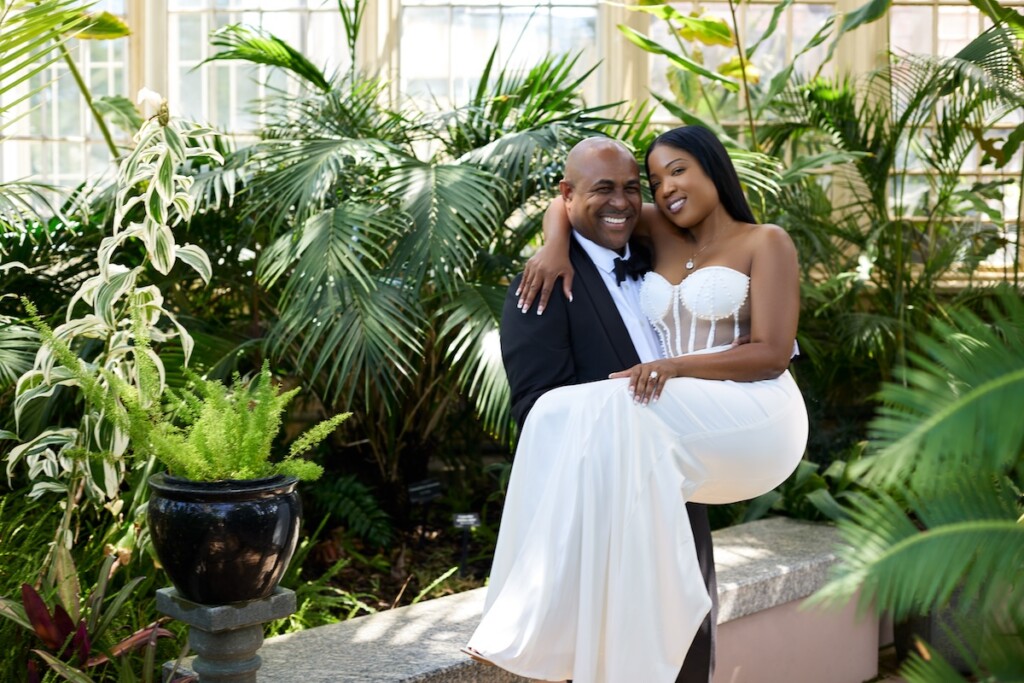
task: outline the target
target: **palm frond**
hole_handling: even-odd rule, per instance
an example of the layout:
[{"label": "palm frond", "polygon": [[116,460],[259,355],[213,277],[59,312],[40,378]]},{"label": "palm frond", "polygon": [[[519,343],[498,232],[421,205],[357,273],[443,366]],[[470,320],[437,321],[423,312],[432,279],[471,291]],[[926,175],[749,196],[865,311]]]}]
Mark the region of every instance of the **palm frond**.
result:
[{"label": "palm frond", "polygon": [[1024,61],[1021,54],[1021,38],[1018,32],[1004,25],[997,25],[986,30],[961,49],[953,58],[953,63],[962,62],[958,75],[963,79],[978,81],[1009,103],[1020,103],[1024,96]]},{"label": "palm frond", "polygon": [[[888,383],[881,392],[883,405],[869,428],[881,451],[870,476],[887,485],[910,478],[925,491],[946,473],[979,470],[992,473],[1019,471],[1024,467],[1024,421],[1019,419],[1019,398],[1024,392],[1024,304],[1015,292],[1006,291],[998,299],[998,306],[989,311],[993,323],[986,323],[971,311],[951,311],[952,324],[935,320],[931,336],[920,335],[918,341],[923,353],[912,355],[913,365],[906,372],[906,385]],[[918,457],[928,452],[929,458]]]},{"label": "palm frond", "polygon": [[411,162],[391,169],[381,185],[385,193],[401,200],[403,209],[411,219],[411,225],[396,246],[391,259],[393,272],[417,287],[430,275],[436,285],[443,289],[451,289],[472,268],[478,253],[498,227],[502,225],[507,211],[509,190],[507,183],[500,177],[465,164],[427,164]]},{"label": "palm frond", "polygon": [[32,78],[43,72],[61,57],[60,46],[71,37],[76,29],[86,27],[91,17],[82,11],[79,0],[44,0],[35,4],[21,3],[17,8],[12,2],[0,8],[0,55],[4,56],[0,69],[0,131],[21,116],[11,118],[11,114],[18,106],[49,85],[45,79],[32,83]]},{"label": "palm frond", "polygon": [[364,204],[348,203],[322,212],[309,219],[300,230],[282,235],[263,253],[258,270],[260,281],[270,288],[287,273],[293,274],[286,282],[281,303],[282,308],[303,308],[308,313],[315,314],[316,309],[312,307],[312,300],[331,305],[330,294],[342,280],[355,283],[367,291],[374,287],[370,273],[381,267],[387,256],[384,246],[401,234],[404,224],[396,212],[378,209]]},{"label": "palm frond", "polygon": [[357,395],[369,401],[373,395],[383,397],[385,411],[390,411],[407,387],[415,368],[415,362],[423,353],[425,319],[417,301],[411,297],[409,291],[390,280],[378,279],[369,291],[354,283],[339,282],[324,302],[312,301],[308,310],[297,306],[283,310],[280,319],[266,336],[272,354],[280,358],[291,358],[329,405],[342,405],[358,410],[352,403]]},{"label": "palm frond", "polygon": [[217,61],[245,61],[280,68],[300,78],[303,83],[325,92],[331,88],[330,81],[323,71],[300,52],[285,41],[264,30],[233,23],[223,27],[214,32],[210,38],[211,44],[221,50],[199,64]]},{"label": "palm frond", "polygon": [[48,238],[49,232],[45,227],[52,216],[63,222],[67,222],[62,205],[68,194],[66,190],[48,184],[23,181],[0,183],[0,225],[5,232],[4,239],[0,241],[0,258],[8,255],[15,242],[26,241],[35,244]]},{"label": "palm frond", "polygon": [[411,123],[402,112],[394,110],[382,104],[386,100],[389,84],[381,78],[336,79],[328,92],[318,92],[308,96],[291,97],[278,92],[260,103],[259,113],[269,122],[260,134],[265,139],[340,138],[381,140],[407,151],[412,138],[426,137],[426,133],[418,129],[420,124]]},{"label": "palm frond", "polygon": [[909,614],[921,614],[935,606],[945,604],[958,588],[963,587],[965,608],[987,613],[1006,601],[1006,592],[1013,588],[995,578],[1018,576],[1024,564],[1024,527],[1014,518],[987,518],[983,510],[972,510],[964,504],[965,519],[920,531],[897,502],[885,494],[873,499],[860,493],[849,496],[850,516],[838,524],[845,543],[837,551],[839,559],[831,581],[814,597],[814,601],[837,602],[848,600],[860,590],[860,604],[891,612],[897,620]]},{"label": "palm frond", "polygon": [[474,283],[462,286],[450,302],[439,310],[438,318],[444,322],[439,335],[447,344],[446,357],[456,371],[459,385],[463,393],[471,399],[485,429],[501,442],[508,442],[511,435],[510,391],[502,360],[498,332],[503,303],[507,290],[505,286]]},{"label": "palm frond", "polygon": [[32,327],[16,324],[0,315],[0,393],[13,385],[21,375],[27,372],[32,368],[36,351],[40,343],[38,334]]},{"label": "palm frond", "polygon": [[385,143],[373,139],[363,140],[343,138],[302,138],[289,140],[268,140],[239,152],[236,163],[252,169],[255,174],[244,195],[246,199],[253,207],[259,221],[265,221],[272,236],[286,223],[300,224],[309,217],[328,206],[343,180],[357,181],[358,171],[379,166],[396,152]]}]

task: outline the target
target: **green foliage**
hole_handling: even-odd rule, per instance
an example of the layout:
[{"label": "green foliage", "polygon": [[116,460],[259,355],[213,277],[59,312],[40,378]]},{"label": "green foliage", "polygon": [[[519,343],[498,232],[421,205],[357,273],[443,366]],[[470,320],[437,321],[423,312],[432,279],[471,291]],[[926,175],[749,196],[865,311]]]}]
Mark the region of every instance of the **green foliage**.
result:
[{"label": "green foliage", "polygon": [[296,457],[312,448],[332,433],[340,423],[349,417],[349,413],[335,415],[312,428],[294,442],[287,456],[279,462],[270,462],[273,442],[279,431],[283,412],[299,389],[279,392],[273,381],[267,360],[258,376],[247,387],[236,374],[232,392],[219,381],[193,377],[194,389],[181,391],[179,415],[182,419],[183,427],[167,422],[160,422],[149,437],[154,453],[174,474],[195,480],[250,479],[280,474],[294,476],[302,480],[317,479],[322,473],[322,466]]},{"label": "green foliage", "polygon": [[315,485],[305,490],[312,500],[312,507],[345,527],[348,532],[359,537],[370,547],[386,547],[391,544],[394,530],[390,517],[381,507],[373,491],[354,475],[344,475],[321,480]]},{"label": "green foliage", "polygon": [[273,442],[280,429],[282,413],[299,389],[278,393],[266,360],[257,379],[246,387],[236,374],[232,393],[221,382],[192,375],[194,390],[182,390],[177,399],[177,416],[184,426],[180,426],[163,414],[159,402],[160,385],[156,367],[149,358],[149,341],[137,307],[133,309],[139,387],[129,384],[109,370],[100,371],[108,386],[104,387],[99,380],[37,314],[33,305],[26,300],[24,304],[41,336],[61,364],[78,382],[88,403],[130,436],[136,456],[142,460],[155,455],[173,474],[200,481],[260,478],[280,474],[294,476],[302,480],[317,479],[323,470],[315,463],[298,458],[332,433],[350,414],[339,414],[316,425],[295,441],[286,458],[273,464],[270,459]]},{"label": "green foliage", "polygon": [[[883,404],[871,425],[875,449],[866,465],[866,479],[879,485],[877,493],[852,495],[847,517],[838,522],[845,541],[834,580],[816,597],[820,600],[846,600],[860,590],[861,604],[892,612],[896,618],[925,612],[947,603],[955,591],[962,591],[956,613],[959,620],[970,616],[972,628],[960,629],[975,672],[991,675],[984,680],[1019,680],[1024,642],[1024,612],[1020,608],[1018,579],[1024,569],[1024,432],[1020,427],[1018,399],[1024,389],[1024,305],[1018,292],[1006,287],[987,308],[985,319],[967,310],[951,311],[950,321],[938,320],[916,342],[923,352],[910,354],[903,374],[908,383],[887,383],[880,394]],[[918,680],[944,666],[916,661],[909,665]]]},{"label": "green foliage", "polygon": [[338,576],[351,562],[346,558],[339,559],[316,578],[305,580],[302,575],[308,557],[320,539],[328,519],[324,517],[315,531],[301,541],[286,572],[281,581],[281,586],[295,591],[297,608],[294,613],[269,625],[267,635],[276,635],[339,622],[356,616],[377,612],[370,604],[376,601],[374,596],[354,593],[338,587]]},{"label": "green foliage", "polygon": [[304,81],[312,84],[324,92],[330,88],[330,83],[322,71],[297,50],[282,40],[264,31],[235,24],[220,28],[211,35],[211,45],[222,49],[200,64],[221,60],[240,60],[277,67],[292,72]]}]

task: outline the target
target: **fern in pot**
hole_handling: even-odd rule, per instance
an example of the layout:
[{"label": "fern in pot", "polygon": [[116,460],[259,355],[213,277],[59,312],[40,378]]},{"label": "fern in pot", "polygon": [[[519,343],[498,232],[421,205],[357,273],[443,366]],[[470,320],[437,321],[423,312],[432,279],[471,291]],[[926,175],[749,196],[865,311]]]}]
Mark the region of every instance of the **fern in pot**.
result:
[{"label": "fern in pot", "polygon": [[318,424],[293,442],[285,459],[270,461],[273,442],[279,430],[283,412],[298,388],[280,394],[265,362],[259,375],[247,385],[237,375],[231,389],[216,381],[195,379],[195,389],[181,393],[178,414],[184,426],[169,422],[158,423],[149,438],[155,456],[168,467],[168,473],[154,474],[149,481],[151,492],[147,516],[154,549],[178,592],[184,597],[202,604],[224,604],[268,597],[273,592],[287,567],[298,541],[301,505],[296,488],[297,481],[317,479],[323,471],[320,466],[299,456],[327,437],[348,414],[340,414]]},{"label": "fern in pot", "polygon": [[167,470],[149,477],[148,530],[157,556],[180,596],[201,604],[225,604],[264,598],[273,593],[296,548],[302,507],[296,488],[298,480],[314,480],[323,473],[320,465],[300,457],[331,434],[350,414],[338,414],[315,425],[294,441],[285,457],[272,461],[272,450],[286,407],[299,390],[279,391],[266,361],[257,377],[247,382],[236,374],[231,386],[190,373],[191,385],[180,392],[162,388],[150,346],[142,302],[134,301],[130,310],[134,331],[134,368],[138,382],[134,385],[109,369],[93,370],[83,363],[64,340],[54,334],[27,299],[24,304],[56,363],[70,371],[86,400],[129,437],[135,457],[151,466],[157,461]]}]

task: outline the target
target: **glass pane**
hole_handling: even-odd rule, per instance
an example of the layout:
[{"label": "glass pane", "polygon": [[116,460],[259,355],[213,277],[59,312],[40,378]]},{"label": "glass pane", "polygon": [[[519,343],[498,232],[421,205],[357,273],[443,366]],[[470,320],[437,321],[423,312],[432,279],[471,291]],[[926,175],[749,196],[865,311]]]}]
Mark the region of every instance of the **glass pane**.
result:
[{"label": "glass pane", "polygon": [[91,92],[95,96],[111,94],[111,85],[107,68],[93,69],[89,70],[88,81]]},{"label": "glass pane", "polygon": [[52,165],[49,154],[50,144],[41,142],[30,143],[30,152],[29,171],[30,175],[37,177],[50,177],[52,174]]},{"label": "glass pane", "polygon": [[125,0],[101,0],[91,7],[92,11],[106,11],[119,16],[123,16],[125,13]]},{"label": "glass pane", "polygon": [[84,172],[83,161],[83,149],[81,143],[65,143],[56,145],[57,157],[57,177],[73,183],[77,182],[83,179]]},{"label": "glass pane", "polygon": [[[795,57],[824,25],[835,10],[833,6],[820,4],[794,5],[791,10],[793,17],[792,23],[793,27],[790,50],[790,54]],[[796,71],[804,75],[810,75],[816,72],[828,53],[828,42],[826,41],[797,58]],[[834,66],[831,62],[825,66],[823,73],[831,74]]]},{"label": "glass pane", "polygon": [[217,121],[222,125],[230,125],[231,130],[236,130],[240,132],[255,130],[258,126],[258,121],[254,113],[255,100],[260,96],[262,90],[259,84],[260,69],[256,67],[241,67],[236,70],[237,83],[234,102],[231,111],[235,114],[233,121],[230,116]]},{"label": "glass pane", "polygon": [[172,15],[170,19],[172,34],[177,33],[178,59],[183,62],[197,62],[203,59],[203,50],[206,40],[203,29],[203,16],[197,15]]},{"label": "glass pane", "polygon": [[895,6],[890,9],[890,17],[889,30],[891,51],[919,54],[929,54],[933,53],[932,32],[932,25],[933,9],[929,7],[911,7]]},{"label": "glass pane", "polygon": [[400,66],[403,92],[422,103],[427,103],[434,98],[443,99],[445,107],[449,97],[448,89],[450,32],[449,13],[447,8],[423,8],[404,8],[402,18],[401,59]]},{"label": "glass pane", "polygon": [[[500,29],[500,40],[499,63],[505,63],[515,49],[517,57],[529,53],[537,53],[539,45],[522,49],[531,39],[536,40],[536,28],[539,24],[537,15],[533,8],[517,8],[509,8],[503,12]],[[545,25],[544,29],[542,54],[547,50],[547,33]],[[519,62],[524,60],[520,57]]]},{"label": "glass pane", "polygon": [[239,70],[228,63],[214,63],[212,67],[213,71],[212,77],[215,84],[215,92],[212,110],[212,122],[217,125],[230,127],[233,108],[232,94],[237,84],[235,79]]},{"label": "glass pane", "polygon": [[169,101],[172,113],[180,112],[181,116],[192,119],[203,120],[207,118],[205,110],[204,82],[200,71],[194,71],[189,68],[181,68],[178,72],[178,85],[176,89],[172,86],[172,91],[177,90]]},{"label": "glass pane", "polygon": [[978,19],[978,11],[971,7],[962,7],[940,6],[938,10],[938,54],[944,56],[952,56],[978,35],[980,27]]},{"label": "glass pane", "polygon": [[[303,44],[303,15],[293,12],[282,12],[278,13],[264,13],[259,16],[259,24],[262,28],[296,48],[301,48]],[[252,21],[247,16],[243,21]]]},{"label": "glass pane", "polygon": [[197,10],[209,7],[209,0],[168,0],[168,11],[172,12],[179,11]]},{"label": "glass pane", "polygon": [[88,53],[88,59],[93,64],[107,62],[109,57],[109,45],[118,41],[85,40],[83,44]]},{"label": "glass pane", "polygon": [[451,13],[451,67],[452,93],[456,103],[463,104],[469,99],[470,91],[477,86],[481,72],[488,56],[498,40],[501,17],[497,8],[464,8],[454,7]]},{"label": "glass pane", "polygon": [[333,71],[343,72],[350,67],[350,61],[344,40],[344,31],[340,14],[336,11],[311,13],[306,33],[306,43],[307,47],[304,53],[313,63],[325,69],[329,77]]},{"label": "glass pane", "polygon": [[[574,55],[581,53],[573,72],[573,76],[580,76],[588,69],[599,62],[597,47],[597,10],[593,7],[580,7],[578,8],[557,8],[552,11],[552,23],[555,28],[551,34],[551,52],[557,54],[568,53]],[[595,71],[584,84],[583,93],[584,100],[591,104],[596,104],[598,99],[598,75]]]},{"label": "glass pane", "polygon": [[88,144],[89,154],[87,172],[89,176],[93,177],[110,169],[113,163],[111,157],[110,151],[105,144],[97,143]]},{"label": "glass pane", "polygon": [[56,103],[57,125],[56,135],[63,137],[68,136],[77,136],[82,134],[80,120],[81,104],[81,92],[75,82],[69,77],[57,83],[57,99]]}]

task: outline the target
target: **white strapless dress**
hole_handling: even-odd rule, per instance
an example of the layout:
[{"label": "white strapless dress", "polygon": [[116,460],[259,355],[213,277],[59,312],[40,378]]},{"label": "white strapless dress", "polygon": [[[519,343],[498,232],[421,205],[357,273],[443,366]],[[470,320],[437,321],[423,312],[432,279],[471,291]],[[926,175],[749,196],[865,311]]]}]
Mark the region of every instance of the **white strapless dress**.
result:
[{"label": "white strapless dress", "polygon": [[[756,497],[778,486],[792,473],[803,454],[807,438],[807,418],[803,398],[788,371],[774,380],[747,382],[675,378],[668,381],[659,401],[643,407],[632,402],[626,378],[555,388],[535,402],[520,437],[508,489],[482,620],[468,645],[486,659],[518,675],[539,680],[584,683],[671,683],[676,679],[690,642],[711,606],[695,553],[685,502],[728,503]],[[640,299],[667,356],[728,350],[733,340],[749,331],[749,277],[725,267],[704,267],[675,286],[653,272],[644,278]]]}]

